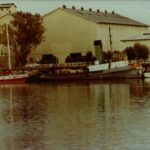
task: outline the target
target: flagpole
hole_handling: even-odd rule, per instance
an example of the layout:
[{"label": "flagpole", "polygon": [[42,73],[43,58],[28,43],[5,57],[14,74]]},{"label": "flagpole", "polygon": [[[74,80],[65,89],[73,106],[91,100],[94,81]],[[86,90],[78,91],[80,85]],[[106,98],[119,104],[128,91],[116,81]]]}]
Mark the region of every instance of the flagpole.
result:
[{"label": "flagpole", "polygon": [[6,33],[7,39],[7,43],[8,57],[8,67],[11,71],[11,59],[10,48],[9,43],[10,45],[9,40],[9,36],[8,29],[8,25],[6,21]]}]

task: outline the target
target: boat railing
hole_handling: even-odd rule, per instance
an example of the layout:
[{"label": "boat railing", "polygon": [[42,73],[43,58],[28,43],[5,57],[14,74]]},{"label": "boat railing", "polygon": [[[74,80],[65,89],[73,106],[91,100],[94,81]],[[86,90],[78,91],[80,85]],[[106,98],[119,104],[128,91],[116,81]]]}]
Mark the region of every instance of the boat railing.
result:
[{"label": "boat railing", "polygon": [[146,61],[142,62],[142,64],[145,64],[150,65],[150,61]]},{"label": "boat railing", "polygon": [[92,63],[86,62],[78,62],[76,63],[71,63],[57,64],[40,64],[39,66],[40,68],[44,68],[57,67],[55,68],[60,67],[78,67],[87,66],[91,64]]}]

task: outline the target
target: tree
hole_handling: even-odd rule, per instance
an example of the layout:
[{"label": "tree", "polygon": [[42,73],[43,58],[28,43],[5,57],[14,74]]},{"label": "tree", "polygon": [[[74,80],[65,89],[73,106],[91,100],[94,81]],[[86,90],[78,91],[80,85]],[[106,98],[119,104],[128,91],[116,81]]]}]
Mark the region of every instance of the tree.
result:
[{"label": "tree", "polygon": [[105,61],[110,61],[112,59],[112,55],[111,51],[106,51],[108,52],[103,52],[103,56]]},{"label": "tree", "polygon": [[65,61],[66,63],[70,63],[74,62],[73,58],[71,56],[67,56]]},{"label": "tree", "polygon": [[[26,64],[28,55],[30,54],[32,50],[33,50],[42,42],[43,38],[43,34],[45,30],[42,24],[43,23],[42,20],[41,16],[38,14],[33,15],[33,14],[26,12],[28,13],[20,12],[16,12],[16,13],[11,16],[13,16],[13,20],[10,23],[8,27],[9,35],[10,47],[11,49],[14,53],[15,58],[15,62],[16,66],[23,66]],[[0,35],[0,40],[3,44],[7,44],[6,39],[5,40],[1,37],[6,37],[6,31],[5,31],[1,34]]]},{"label": "tree", "polygon": [[86,60],[86,62],[94,62],[96,59],[96,57],[94,57],[92,52],[90,51],[89,50],[86,54],[86,58],[85,56]]},{"label": "tree", "polygon": [[125,51],[127,55],[129,60],[136,60],[134,59],[140,60],[140,59],[144,60],[148,59],[149,55],[149,49],[146,45],[138,44],[140,43],[135,43],[133,47],[128,47],[123,51]]},{"label": "tree", "polygon": [[133,45],[135,46],[133,47],[135,50],[137,59],[139,60],[140,59],[144,59],[142,60],[148,59],[149,54],[149,50],[147,46],[146,45],[142,45],[142,44],[137,43]]},{"label": "tree", "polygon": [[58,58],[55,56],[51,54],[52,55],[43,55],[41,60],[40,61],[41,64],[47,64],[51,63],[55,64],[58,63]]},{"label": "tree", "polygon": [[88,51],[86,54],[86,61],[88,61],[88,62],[92,60],[93,55],[91,51]]},{"label": "tree", "polygon": [[136,58],[136,52],[134,48],[132,47],[128,47],[124,50],[126,53],[129,61],[130,60],[135,60]]}]

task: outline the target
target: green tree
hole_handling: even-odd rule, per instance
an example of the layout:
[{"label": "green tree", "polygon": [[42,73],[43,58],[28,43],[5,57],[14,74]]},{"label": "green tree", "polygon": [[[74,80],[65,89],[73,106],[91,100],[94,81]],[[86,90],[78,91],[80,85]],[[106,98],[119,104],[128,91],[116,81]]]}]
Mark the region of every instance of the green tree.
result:
[{"label": "green tree", "polygon": [[141,59],[145,60],[148,59],[149,54],[149,50],[147,46],[146,45],[142,45],[142,44],[137,43],[133,45],[135,46],[133,47],[135,50],[137,59],[139,60]]},{"label": "green tree", "polygon": [[128,47],[123,51],[125,51],[127,55],[129,60],[140,60],[140,59],[144,60],[148,59],[149,55],[149,49],[146,45],[138,44],[140,43],[135,43],[133,47]]},{"label": "green tree", "polygon": [[128,47],[124,50],[126,53],[129,61],[130,60],[135,60],[136,58],[136,52],[134,48],[132,47]]},{"label": "green tree", "polygon": [[65,61],[66,63],[70,63],[74,62],[73,58],[71,56],[67,56]]},{"label": "green tree", "polygon": [[[42,23],[43,23],[41,16],[38,14],[33,15],[33,14],[27,12],[27,13],[22,12],[18,12],[12,15],[13,19],[10,23],[8,27],[10,46],[10,47],[14,54],[15,58],[15,62],[16,66],[23,66],[26,64],[28,55],[29,55],[31,51],[35,49],[42,41],[44,38],[43,39],[43,34],[45,30]],[[4,44],[8,43],[6,42],[6,38],[4,39],[1,37],[6,37],[6,31],[4,31],[4,32],[0,34],[0,38],[2,43]]]},{"label": "green tree", "polygon": [[92,55],[94,54],[90,51],[89,50],[86,54],[85,59],[86,57],[86,62],[94,62],[96,59],[96,57]]}]

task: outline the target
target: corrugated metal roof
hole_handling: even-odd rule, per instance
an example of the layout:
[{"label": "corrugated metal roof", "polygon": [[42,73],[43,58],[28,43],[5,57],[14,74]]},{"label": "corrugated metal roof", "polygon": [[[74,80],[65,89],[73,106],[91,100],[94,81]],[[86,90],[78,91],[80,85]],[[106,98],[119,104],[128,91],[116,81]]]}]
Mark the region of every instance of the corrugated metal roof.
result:
[{"label": "corrugated metal roof", "polygon": [[150,33],[143,33],[142,35],[138,35],[134,36],[121,40],[122,41],[135,41],[146,40],[150,40]]},{"label": "corrugated metal roof", "polygon": [[69,8],[65,8],[67,7],[63,8],[62,9],[64,10],[74,14],[79,15],[85,18],[95,22],[98,23],[113,24],[128,25],[136,26],[149,27],[149,25],[142,23],[126,17],[120,15],[113,12],[111,13],[106,12],[108,11],[103,12],[97,11],[92,11],[92,8],[91,11],[82,9],[77,9],[74,7],[73,9]]}]

